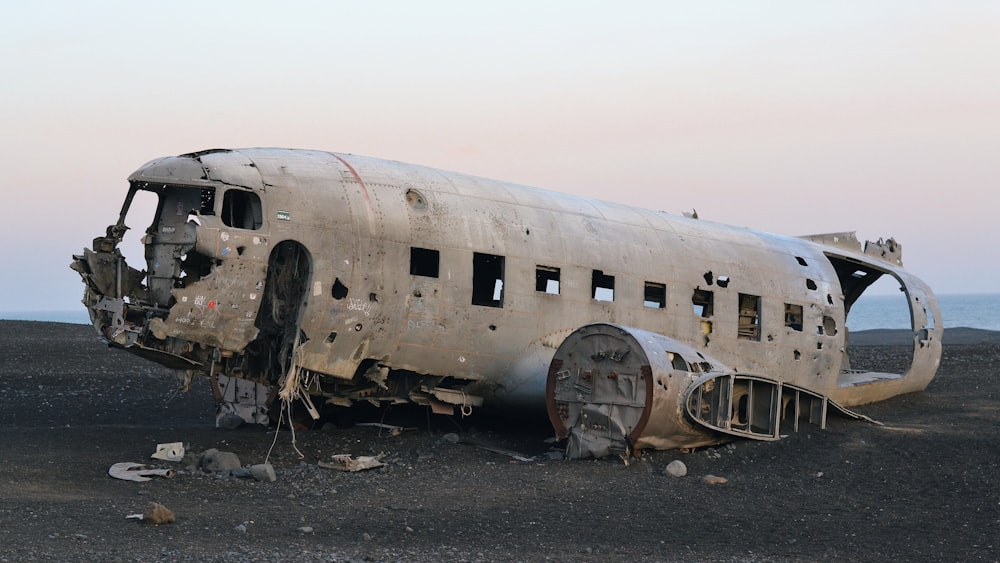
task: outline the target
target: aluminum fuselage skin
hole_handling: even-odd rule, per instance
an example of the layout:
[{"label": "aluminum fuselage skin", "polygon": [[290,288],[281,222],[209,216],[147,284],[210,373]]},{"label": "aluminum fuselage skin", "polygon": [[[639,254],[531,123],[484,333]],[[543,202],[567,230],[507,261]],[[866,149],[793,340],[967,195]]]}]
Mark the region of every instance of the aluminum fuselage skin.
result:
[{"label": "aluminum fuselage skin", "polygon": [[[544,408],[546,372],[556,348],[574,330],[589,323],[606,322],[668,336],[718,360],[736,372],[759,374],[822,394],[848,406],[924,389],[940,361],[942,322],[932,290],[902,268],[895,242],[861,244],[849,233],[802,238],[779,235],[398,162],[329,152],[279,149],[213,150],[154,160],[130,175],[132,189],[157,191],[161,205],[146,234],[147,275],[142,285],[116,290],[132,317],[115,327],[100,310],[94,314],[98,330],[112,342],[123,329],[132,333],[123,346],[171,367],[252,378],[255,372],[231,358],[249,357],[264,332],[292,324],[299,330],[295,350],[297,367],[326,381],[356,382],[377,371],[425,376],[490,404]],[[851,373],[847,357],[849,307],[872,281],[883,274],[896,278],[906,293],[913,323],[913,363],[904,374]],[[112,291],[89,285],[90,306]],[[296,318],[266,323],[284,305]],[[269,294],[268,284],[296,284],[296,290]],[[295,246],[295,266],[277,254]],[[275,281],[276,263],[292,281]],[[315,391],[336,396],[336,384]],[[200,271],[183,283],[184,268]],[[198,255],[199,267],[184,264]]]}]

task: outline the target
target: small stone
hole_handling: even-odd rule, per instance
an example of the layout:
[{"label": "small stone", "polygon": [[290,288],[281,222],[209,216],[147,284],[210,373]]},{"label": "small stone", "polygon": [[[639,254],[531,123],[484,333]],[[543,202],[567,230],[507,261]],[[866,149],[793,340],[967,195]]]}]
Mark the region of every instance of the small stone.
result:
[{"label": "small stone", "polygon": [[711,485],[723,484],[728,482],[728,479],[723,477],[711,475],[706,475],[701,479],[705,483]]},{"label": "small stone", "polygon": [[408,526],[407,526],[404,528],[406,532],[410,533],[414,532],[414,529],[412,527]]},{"label": "small stone", "polygon": [[364,542],[365,541],[371,541],[372,537],[369,533],[365,532],[363,535]]},{"label": "small stone", "polygon": [[160,503],[152,503],[143,515],[143,519],[147,524],[156,525],[171,523],[175,522],[175,516],[173,512]]},{"label": "small stone", "polygon": [[459,435],[455,433],[447,433],[441,438],[445,441],[452,443],[459,443],[460,439]]},{"label": "small stone", "polygon": [[686,466],[681,460],[675,460],[668,464],[665,470],[665,474],[675,477],[682,477],[687,474],[687,470]]},{"label": "small stone", "polygon": [[235,469],[239,469],[241,465],[239,458],[235,453],[216,450],[212,449],[205,452],[202,458],[202,468],[211,472],[229,472]]},{"label": "small stone", "polygon": [[259,481],[268,482],[272,482],[276,481],[276,475],[273,466],[269,463],[262,464],[258,464],[250,466],[249,471],[253,478]]},{"label": "small stone", "polygon": [[238,428],[244,424],[244,420],[239,415],[232,413],[226,413],[217,417],[216,426],[219,428],[234,430]]},{"label": "small stone", "polygon": [[313,527],[309,526],[303,526],[298,528],[299,533],[307,534],[311,533],[314,531]]},{"label": "small stone", "polygon": [[246,533],[247,532],[247,528],[245,524],[240,524],[234,527],[235,531],[242,533]]}]

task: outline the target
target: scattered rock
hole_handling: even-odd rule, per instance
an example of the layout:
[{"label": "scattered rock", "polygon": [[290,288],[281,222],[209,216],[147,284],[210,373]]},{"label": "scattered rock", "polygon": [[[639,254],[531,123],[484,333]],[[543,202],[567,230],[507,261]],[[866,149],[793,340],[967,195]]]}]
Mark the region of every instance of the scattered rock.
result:
[{"label": "scattered rock", "polygon": [[173,512],[160,503],[152,503],[143,515],[143,521],[152,525],[157,525],[171,523],[175,522],[175,516]]},{"label": "scattered rock", "polygon": [[249,471],[252,477],[258,481],[268,482],[272,482],[276,481],[276,475],[273,466],[269,463],[262,464],[258,464],[250,466]]},{"label": "scattered rock", "polygon": [[460,439],[459,435],[455,433],[448,433],[442,436],[442,440],[452,443],[459,443]]},{"label": "scattered rock", "polygon": [[203,453],[201,461],[201,467],[207,471],[220,473],[223,472],[228,473],[234,469],[238,469],[242,466],[236,453],[220,451],[213,448]]},{"label": "scattered rock", "polygon": [[728,482],[728,479],[723,477],[711,475],[706,475],[701,479],[705,483],[711,485],[723,484]]},{"label": "scattered rock", "polygon": [[298,528],[299,533],[308,534],[313,533],[314,529],[310,526],[303,526]]},{"label": "scattered rock", "polygon": [[565,458],[563,452],[555,450],[551,450],[541,455],[541,461],[561,461]]},{"label": "scattered rock", "polygon": [[247,525],[242,523],[234,527],[235,531],[242,533],[246,533],[247,531]]},{"label": "scattered rock", "polygon": [[181,462],[186,468],[191,469],[197,468],[199,464],[199,455],[191,451],[187,451],[184,456]]},{"label": "scattered rock", "polygon": [[216,426],[219,428],[234,430],[238,428],[244,424],[244,420],[239,415],[232,413],[226,413],[217,417]]},{"label": "scattered rock", "polygon": [[675,460],[669,463],[665,469],[665,474],[669,475],[673,477],[682,477],[687,474],[687,470],[686,466],[681,460]]}]

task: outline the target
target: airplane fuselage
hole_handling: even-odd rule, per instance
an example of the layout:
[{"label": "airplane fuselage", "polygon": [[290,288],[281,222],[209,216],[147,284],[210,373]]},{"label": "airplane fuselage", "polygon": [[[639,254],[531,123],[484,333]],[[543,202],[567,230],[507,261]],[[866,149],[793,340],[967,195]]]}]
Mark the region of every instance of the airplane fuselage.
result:
[{"label": "airplane fuselage", "polygon": [[[309,393],[345,403],[360,400],[417,400],[467,407],[478,403],[542,407],[549,363],[558,347],[576,328],[603,321],[665,335],[719,361],[735,373],[761,374],[853,406],[924,388],[933,376],[940,357],[941,318],[931,289],[903,269],[895,241],[870,243],[863,249],[850,232],[799,239],[391,161],[328,152],[276,149],[211,150],[154,160],[130,176],[131,192],[118,222],[75,264],[89,284],[86,299],[99,332],[112,343],[184,372],[221,375],[277,386],[291,364],[310,381]],[[905,374],[873,374],[849,369],[846,317],[856,298],[885,273],[899,280],[910,304],[914,335],[914,363]],[[137,189],[156,192],[160,203],[145,236],[146,275],[126,267],[117,251],[129,203]]]}]

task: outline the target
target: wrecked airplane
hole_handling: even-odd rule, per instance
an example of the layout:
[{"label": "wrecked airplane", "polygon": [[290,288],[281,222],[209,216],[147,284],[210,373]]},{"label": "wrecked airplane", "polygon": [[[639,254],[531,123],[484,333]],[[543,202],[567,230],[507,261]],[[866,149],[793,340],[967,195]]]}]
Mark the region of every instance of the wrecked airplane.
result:
[{"label": "wrecked airplane", "polygon": [[[481,405],[546,408],[557,435],[568,438],[570,457],[716,444],[736,436],[772,440],[804,423],[824,425],[828,411],[924,389],[936,372],[941,352],[942,319],[932,290],[902,268],[901,247],[894,240],[860,243],[852,233],[788,237],[397,162],[328,152],[278,149],[208,150],[151,161],[133,173],[119,219],[71,264],[85,281],[84,303],[98,332],[107,343],[176,370],[183,384],[197,375],[208,376],[222,417],[265,424],[274,417],[273,405],[295,401],[316,417],[323,404],[414,402],[440,413],[468,412]],[[904,374],[851,369],[846,318],[859,296],[882,275],[896,279],[908,299],[913,333],[912,363]],[[157,206],[143,237],[145,269],[129,266],[121,251],[126,216],[138,192],[155,194]]]}]

